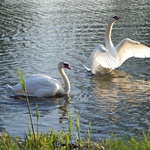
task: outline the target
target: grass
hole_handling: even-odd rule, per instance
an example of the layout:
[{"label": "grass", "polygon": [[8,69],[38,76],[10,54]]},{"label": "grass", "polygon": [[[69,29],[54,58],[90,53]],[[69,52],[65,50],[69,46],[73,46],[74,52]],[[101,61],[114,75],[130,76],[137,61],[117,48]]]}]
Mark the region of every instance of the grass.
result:
[{"label": "grass", "polygon": [[[12,137],[6,133],[2,133],[0,136],[0,150],[74,150],[101,150],[149,150],[150,148],[150,138],[148,133],[148,135],[142,134],[141,138],[133,137],[126,139],[127,138],[118,139],[114,137],[110,140],[111,139],[100,140],[102,141],[96,141],[94,142],[89,139],[87,141],[83,141],[80,136],[80,142],[75,136],[71,135],[70,134],[70,132],[66,132],[60,131],[56,134],[52,128],[48,133],[38,134],[38,137],[36,133],[36,141],[35,143],[34,137],[32,133],[29,133],[26,138],[22,140],[18,137]],[[70,136],[73,140],[71,142]]]},{"label": "grass", "polygon": [[37,122],[36,131],[35,133],[35,128],[32,119],[32,115],[30,107],[30,103],[28,97],[26,88],[23,76],[20,70],[18,70],[18,73],[20,77],[20,83],[22,87],[25,92],[26,98],[24,100],[28,101],[27,102],[28,109],[30,122],[31,126],[31,131],[29,127],[29,132],[27,135],[25,132],[25,137],[26,138],[22,139],[19,137],[12,137],[4,131],[0,136],[0,150],[149,150],[150,148],[150,133],[145,134],[143,131],[143,134],[139,137],[121,138],[117,138],[113,135],[111,139],[108,138],[104,140],[98,141],[92,141],[91,138],[91,129],[92,125],[90,121],[89,126],[89,128],[87,132],[87,137],[84,138],[84,141],[80,135],[80,124],[78,111],[76,111],[76,119],[75,123],[77,135],[73,135],[73,126],[72,113],[69,114],[68,119],[68,130],[67,132],[59,131],[56,134],[52,128],[48,133],[39,133],[38,128],[38,124],[40,117],[38,110],[38,106],[36,103],[36,118]]}]

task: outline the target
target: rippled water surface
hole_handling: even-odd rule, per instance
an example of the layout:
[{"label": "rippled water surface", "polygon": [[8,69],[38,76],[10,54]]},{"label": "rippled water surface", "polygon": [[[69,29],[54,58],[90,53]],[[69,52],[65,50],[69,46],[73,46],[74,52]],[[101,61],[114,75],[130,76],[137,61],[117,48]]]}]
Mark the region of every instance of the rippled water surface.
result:
[{"label": "rippled water surface", "polygon": [[134,135],[139,134],[142,130],[147,131],[149,127],[150,113],[149,93],[150,83],[150,58],[142,59],[132,58],[125,62],[121,67],[114,71],[110,75],[100,76],[93,76],[84,70],[82,63],[87,64],[86,60],[95,46],[99,43],[104,44],[104,33],[107,22],[111,15],[119,15],[123,18],[114,24],[112,35],[112,40],[115,45],[123,39],[127,37],[140,42],[150,47],[150,19],[149,15],[150,7],[150,0],[139,1],[131,0],[127,2],[123,1],[109,0],[104,1],[100,0],[91,1],[89,0],[50,0],[29,0],[0,0],[0,96],[0,131],[4,130],[14,136],[18,135],[23,136],[24,131],[27,132],[27,127],[29,123],[29,117],[26,102],[14,97],[12,91],[6,86],[7,84],[14,85],[19,81],[17,70],[20,68],[24,76],[27,77],[34,73],[44,73],[60,80],[56,67],[58,62],[63,60],[69,62],[72,68],[72,71],[65,70],[71,82],[70,102],[67,102],[68,97],[59,98],[31,99],[31,109],[35,117],[35,105],[38,104],[40,115],[39,130],[46,133],[51,128],[58,130],[68,130],[68,119],[67,110],[73,114],[73,119],[75,119],[75,110],[79,111],[81,130],[83,135],[88,128],[90,120],[92,123],[92,139],[98,139],[108,137],[113,133],[118,136],[123,135]]}]

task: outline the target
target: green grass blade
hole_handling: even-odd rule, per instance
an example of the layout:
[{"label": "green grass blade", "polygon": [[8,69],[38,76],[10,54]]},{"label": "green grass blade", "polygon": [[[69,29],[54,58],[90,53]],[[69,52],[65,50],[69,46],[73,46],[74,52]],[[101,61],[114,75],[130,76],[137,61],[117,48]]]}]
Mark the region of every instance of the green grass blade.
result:
[{"label": "green grass blade", "polygon": [[20,83],[24,91],[26,92],[26,87],[23,75],[20,70],[20,68],[18,68],[18,72],[20,79]]}]

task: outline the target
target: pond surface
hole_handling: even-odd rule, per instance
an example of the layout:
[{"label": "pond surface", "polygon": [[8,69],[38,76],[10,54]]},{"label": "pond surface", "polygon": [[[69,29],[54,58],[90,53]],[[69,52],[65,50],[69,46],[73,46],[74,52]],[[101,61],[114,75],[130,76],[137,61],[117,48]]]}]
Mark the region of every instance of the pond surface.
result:
[{"label": "pond surface", "polygon": [[115,45],[119,43],[122,39],[127,37],[140,42],[150,47],[150,19],[149,15],[150,7],[150,0],[139,1],[131,0],[127,2],[123,1],[109,0],[97,0],[93,1],[87,0],[50,0],[31,0],[0,0],[0,96],[0,131],[4,130],[13,136],[23,136],[24,132],[28,132],[29,117],[26,102],[18,98],[13,97],[13,92],[7,86],[7,84],[14,85],[19,82],[19,77],[17,71],[20,68],[25,78],[32,74],[41,73],[47,74],[60,80],[56,67],[58,62],[63,61],[69,62],[72,68],[72,71],[66,70],[71,83],[70,102],[68,102],[68,97],[58,98],[31,98],[31,108],[33,113],[34,121],[36,123],[35,110],[35,105],[38,104],[40,114],[39,129],[40,132],[46,132],[53,128],[57,131],[60,130],[68,130],[68,111],[71,112],[75,121],[75,111],[78,110],[80,118],[81,134],[86,135],[90,120],[92,123],[92,138],[95,139],[110,137],[113,132],[116,136],[127,135],[136,135],[149,129],[150,111],[150,58],[143,59],[133,58],[128,59],[124,64],[109,75],[101,76],[93,76],[84,69],[82,64],[88,65],[86,61],[94,48],[99,43],[104,44],[104,33],[107,22],[111,15],[118,15],[123,18],[115,23],[112,32],[112,40]]}]

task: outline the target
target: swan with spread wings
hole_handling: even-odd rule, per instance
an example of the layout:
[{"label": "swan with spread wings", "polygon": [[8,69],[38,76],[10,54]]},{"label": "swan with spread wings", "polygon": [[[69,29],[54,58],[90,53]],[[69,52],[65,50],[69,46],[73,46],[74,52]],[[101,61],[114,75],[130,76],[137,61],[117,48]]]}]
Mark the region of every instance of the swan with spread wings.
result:
[{"label": "swan with spread wings", "polygon": [[141,58],[150,57],[150,48],[144,45],[137,41],[132,40],[128,38],[123,39],[116,47],[113,44],[111,38],[111,34],[113,23],[122,18],[115,16],[109,19],[105,34],[105,46],[101,45],[102,44],[97,45],[91,54],[88,60],[90,68],[85,67],[87,70],[92,72],[92,74],[105,74],[109,73],[114,69],[122,65],[122,63],[131,57],[136,57]]}]

